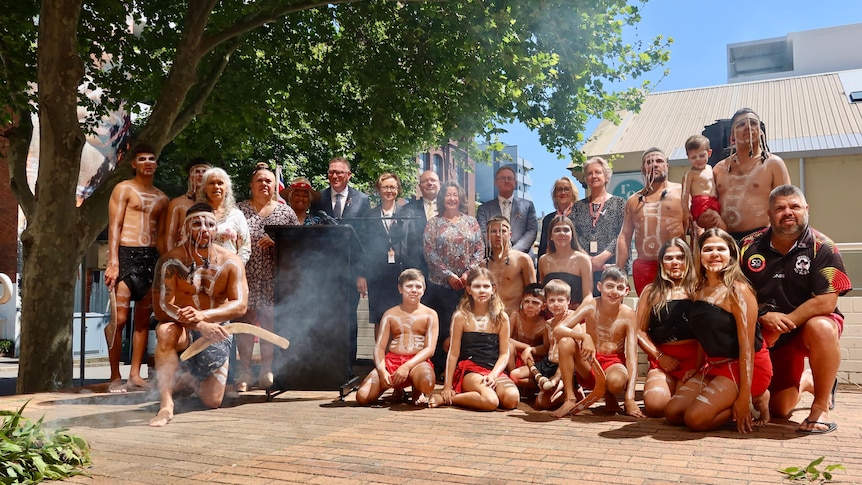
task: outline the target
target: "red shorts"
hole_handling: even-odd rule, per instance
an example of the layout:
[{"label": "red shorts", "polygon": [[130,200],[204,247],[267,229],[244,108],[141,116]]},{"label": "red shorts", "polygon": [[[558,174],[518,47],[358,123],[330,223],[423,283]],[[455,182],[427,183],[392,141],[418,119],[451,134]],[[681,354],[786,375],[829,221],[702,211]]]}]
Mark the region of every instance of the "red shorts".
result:
[{"label": "red shorts", "polygon": [[663,371],[659,365],[657,360],[649,359],[649,369],[659,369],[678,380],[682,380],[685,374],[690,370],[696,369],[697,365],[697,357],[699,346],[697,340],[692,340],[681,344],[661,344],[657,345],[658,350],[663,353],[676,359],[679,363],[678,367],[674,370],[670,372]]},{"label": "red shorts", "polygon": [[[395,373],[400,366],[412,359],[416,355],[404,355],[387,352],[385,356],[385,366],[390,375]],[[412,386],[412,382],[410,378],[409,378],[402,383],[393,387],[400,389]],[[432,374],[433,376],[433,365],[430,360],[425,361],[431,366]]]},{"label": "red shorts", "polygon": [[[453,376],[453,390],[457,393],[462,393],[463,378],[469,373],[477,373],[484,376],[491,373],[491,369],[486,368],[475,363],[469,360],[461,360],[454,371]],[[504,372],[502,372],[499,377],[507,377],[508,375]]]},{"label": "red shorts", "polygon": [[[625,366],[626,362],[624,354],[620,353],[606,354],[596,352],[595,359],[599,364],[603,370],[607,370],[611,366],[615,364],[621,364]],[[591,368],[590,376],[584,379],[576,375],[576,379],[584,389],[594,389],[596,383],[595,380],[595,374]]]},{"label": "red shorts", "polygon": [[[808,356],[808,350],[805,346],[800,332],[787,344],[777,348],[770,349],[770,358],[774,369],[780,369],[780,372],[775,375],[769,387],[770,391],[775,392],[790,388],[798,388],[802,374],[804,370],[804,358]],[[827,317],[836,322],[839,338],[843,332],[844,322],[843,316],[834,312]]]},{"label": "red shorts", "polygon": [[637,295],[640,296],[643,290],[646,286],[654,281],[658,273],[658,261],[648,261],[639,258],[633,261],[632,266],[633,279]]},{"label": "red shorts", "polygon": [[[769,387],[773,372],[772,364],[769,358],[769,351],[765,345],[759,351],[754,354],[754,364],[752,381],[751,386],[751,393],[752,397],[761,396]],[[719,358],[711,360],[723,363],[713,364],[709,358],[701,370],[705,376],[722,376],[731,380],[739,386],[739,379],[740,375],[739,360],[730,360]]]},{"label": "red shorts", "polygon": [[519,368],[528,365],[523,360],[521,356],[521,354],[516,354],[515,357],[515,368]]},{"label": "red shorts", "polygon": [[720,213],[720,203],[716,197],[701,195],[693,196],[691,198],[691,205],[690,212],[692,217],[695,221],[707,210],[712,209],[719,213]]}]

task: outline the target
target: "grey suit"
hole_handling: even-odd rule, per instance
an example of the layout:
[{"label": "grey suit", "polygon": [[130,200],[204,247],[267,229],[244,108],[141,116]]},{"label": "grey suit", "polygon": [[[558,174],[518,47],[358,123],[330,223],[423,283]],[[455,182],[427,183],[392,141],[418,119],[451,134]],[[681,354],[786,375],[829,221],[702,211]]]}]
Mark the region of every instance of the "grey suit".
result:
[{"label": "grey suit", "polygon": [[[510,222],[512,247],[517,250],[524,252],[533,256],[532,249],[537,237],[538,229],[535,208],[531,201],[516,197],[512,199],[511,218]],[[487,223],[494,216],[502,215],[499,199],[495,198],[484,203],[478,208],[476,217],[488,247],[487,234]]]}]

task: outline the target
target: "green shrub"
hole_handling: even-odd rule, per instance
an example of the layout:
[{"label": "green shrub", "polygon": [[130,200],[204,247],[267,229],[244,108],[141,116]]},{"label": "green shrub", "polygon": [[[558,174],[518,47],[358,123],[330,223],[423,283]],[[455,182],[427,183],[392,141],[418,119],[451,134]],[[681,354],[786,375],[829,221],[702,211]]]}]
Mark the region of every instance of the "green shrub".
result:
[{"label": "green shrub", "polygon": [[0,484],[37,483],[43,480],[57,480],[84,473],[79,468],[91,464],[89,446],[83,438],[67,433],[65,428],[48,431],[43,426],[44,417],[35,422],[23,417],[22,414],[27,402],[17,412],[0,410],[0,418],[2,422],[0,429]]}]

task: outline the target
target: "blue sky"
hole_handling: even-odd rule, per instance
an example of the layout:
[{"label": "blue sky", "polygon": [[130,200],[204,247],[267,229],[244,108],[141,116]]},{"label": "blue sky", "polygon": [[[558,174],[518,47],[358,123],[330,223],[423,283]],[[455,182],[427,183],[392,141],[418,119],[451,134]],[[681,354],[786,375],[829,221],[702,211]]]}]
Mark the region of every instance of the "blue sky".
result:
[{"label": "blue sky", "polygon": [[[715,1],[691,0],[650,0],[642,8],[642,22],[628,34],[628,40],[651,39],[659,34],[673,38],[670,61],[664,66],[671,72],[657,87],[656,92],[726,84],[726,44],[783,36],[787,33],[862,22],[862,3],[857,0],[827,0],[819,2],[792,0],[737,0]],[[570,175],[566,168],[569,160],[559,160],[539,143],[537,135],[521,124],[507,126],[509,133],[500,136],[502,142],[519,146],[519,154],[534,164],[534,170],[531,174],[533,185],[530,192],[539,215],[554,210],[549,195],[554,179]],[[660,78],[663,68],[645,77],[654,81]],[[596,127],[595,121],[588,126],[586,136]]]}]

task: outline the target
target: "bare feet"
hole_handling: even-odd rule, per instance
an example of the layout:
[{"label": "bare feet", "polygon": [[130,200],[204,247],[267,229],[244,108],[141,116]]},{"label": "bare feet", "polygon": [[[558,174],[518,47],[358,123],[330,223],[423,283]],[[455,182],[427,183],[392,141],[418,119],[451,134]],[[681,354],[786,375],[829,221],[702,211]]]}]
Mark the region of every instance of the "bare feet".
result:
[{"label": "bare feet", "polygon": [[127,389],[121,378],[110,381],[108,388],[108,393],[126,393]]},{"label": "bare feet", "polygon": [[150,383],[139,376],[131,376],[127,381],[125,386],[127,390],[148,389],[152,387]]},{"label": "bare feet", "polygon": [[149,421],[149,426],[154,427],[163,427],[167,425],[173,418],[173,414],[172,410],[167,408],[162,408],[158,413],[158,414]]},{"label": "bare feet", "polygon": [[443,397],[439,394],[433,394],[430,398],[428,402],[428,407],[432,408],[436,408],[444,405],[445,403]]},{"label": "bare feet", "polygon": [[248,373],[241,373],[238,377],[235,383],[234,387],[237,392],[244,392],[248,391],[251,387],[250,383],[252,379]]},{"label": "bare feet", "polygon": [[561,418],[571,414],[576,414],[581,410],[575,411],[579,407],[577,401],[573,399],[566,399],[563,403],[558,409],[551,413],[555,418]]},{"label": "bare feet", "polygon": [[752,415],[754,419],[752,423],[754,427],[762,427],[767,425],[770,421],[769,404],[770,393],[767,389],[762,395],[752,398],[752,407],[755,409]]},{"label": "bare feet", "polygon": [[274,381],[274,376],[271,371],[263,372],[263,371],[259,374],[258,381],[258,386],[261,388],[268,388],[273,385]]}]

